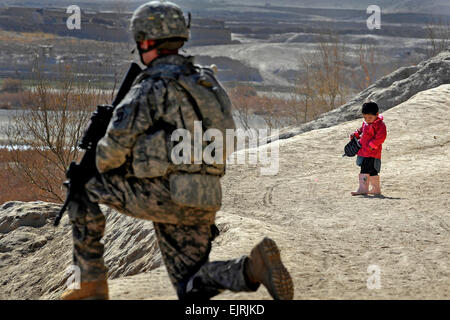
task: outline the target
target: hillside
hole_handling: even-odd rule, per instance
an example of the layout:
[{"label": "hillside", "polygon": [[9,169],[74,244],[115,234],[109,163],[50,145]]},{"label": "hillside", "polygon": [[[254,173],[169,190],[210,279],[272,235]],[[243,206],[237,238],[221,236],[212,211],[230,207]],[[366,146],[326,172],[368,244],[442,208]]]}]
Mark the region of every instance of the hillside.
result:
[{"label": "hillside", "polygon": [[[211,260],[234,258],[246,253],[264,236],[270,236],[278,242],[284,260],[294,279],[296,299],[450,299],[450,223],[450,186],[448,179],[450,172],[448,160],[450,153],[450,83],[419,93],[384,113],[389,135],[384,148],[381,176],[383,197],[351,197],[350,193],[357,185],[358,170],[353,159],[341,157],[342,149],[348,138],[348,134],[361,124],[360,118],[329,127],[302,133],[290,138],[273,142],[280,147],[280,172],[275,176],[259,176],[259,167],[230,165],[223,182],[224,202],[217,221],[221,234],[213,244]],[[0,207],[0,299],[54,299],[60,294],[64,280],[64,270],[70,263],[70,230],[66,216],[61,227],[55,230],[51,225],[51,219],[56,213],[59,206],[40,202],[29,203],[9,202]],[[106,261],[112,272],[109,284],[112,299],[175,299],[175,293],[169,282],[155,245],[151,223],[131,219],[107,210]],[[367,290],[368,265],[378,265],[381,271],[381,290]],[[253,294],[225,293],[218,299],[267,299],[270,295],[262,288]]]},{"label": "hillside", "polygon": [[345,121],[356,119],[360,117],[361,107],[363,103],[369,100],[375,101],[379,105],[382,112],[390,109],[407,100],[419,92],[446,84],[450,83],[450,48],[436,56],[420,63],[418,65],[400,68],[388,75],[379,79],[372,85],[365,89],[344,105],[320,116],[315,120],[297,127],[291,127],[282,129],[279,138],[284,139],[312,130],[334,126]]}]

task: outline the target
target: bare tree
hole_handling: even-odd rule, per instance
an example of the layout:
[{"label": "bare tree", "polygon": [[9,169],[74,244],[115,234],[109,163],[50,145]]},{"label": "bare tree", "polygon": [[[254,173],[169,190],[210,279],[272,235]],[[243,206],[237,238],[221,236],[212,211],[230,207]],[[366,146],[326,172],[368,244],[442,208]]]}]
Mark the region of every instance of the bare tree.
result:
[{"label": "bare tree", "polygon": [[344,63],[347,52],[345,44],[341,42],[337,34],[335,34],[331,31],[326,31],[318,35],[319,42],[318,45],[317,59],[316,64],[313,65],[317,89],[316,94],[323,104],[328,106],[328,110],[334,109],[338,103],[342,103],[346,96],[347,83],[345,74]]},{"label": "bare tree", "polygon": [[303,113],[302,122],[306,122],[313,119],[320,114],[334,109],[342,104],[348,99],[350,88],[348,73],[345,63],[348,52],[346,45],[341,41],[339,37],[330,30],[319,33],[318,37],[318,43],[313,53],[304,53],[299,59],[300,68],[303,72],[299,76],[296,85],[295,91],[297,94],[297,109],[296,114]]},{"label": "bare tree", "polygon": [[244,130],[250,130],[250,120],[253,113],[252,106],[252,98],[256,97],[256,93],[255,89],[249,86],[239,86],[230,90],[230,97],[232,102],[233,108]]},{"label": "bare tree", "polygon": [[314,76],[312,68],[312,63],[311,59],[308,59],[308,56],[303,56],[300,62],[305,72],[298,77],[296,85],[296,91],[299,97],[299,108],[303,109],[303,122],[309,121],[312,117],[311,109],[313,108],[315,100],[315,93],[314,86],[315,88],[314,80]]},{"label": "bare tree", "polygon": [[426,51],[427,58],[430,58],[447,49],[450,45],[450,22],[443,21],[443,20],[439,18],[426,25],[426,30],[428,41]]},{"label": "bare tree", "polygon": [[34,77],[35,85],[24,93],[33,104],[24,106],[21,111],[17,111],[11,119],[10,123],[5,132],[11,152],[11,158],[9,164],[9,169],[12,174],[22,177],[26,181],[42,190],[46,198],[62,202],[62,193],[61,184],[64,179],[65,171],[71,161],[79,158],[80,151],[77,147],[94,106],[106,102],[106,95],[100,90],[96,89],[91,81],[78,81],[76,73],[70,65],[60,66],[57,74],[58,78],[53,79],[45,75],[41,67],[35,68]]},{"label": "bare tree", "polygon": [[359,64],[362,70],[363,81],[356,83],[360,85],[358,89],[363,90],[371,85],[374,81],[376,77],[376,48],[372,45],[365,45],[361,44],[358,51],[359,55]]},{"label": "bare tree", "polygon": [[263,112],[262,115],[267,125],[271,128],[280,128],[292,125],[298,125],[303,123],[304,112],[301,104],[300,93],[296,85],[293,90],[280,96],[274,93],[270,94],[262,100],[261,104]]}]

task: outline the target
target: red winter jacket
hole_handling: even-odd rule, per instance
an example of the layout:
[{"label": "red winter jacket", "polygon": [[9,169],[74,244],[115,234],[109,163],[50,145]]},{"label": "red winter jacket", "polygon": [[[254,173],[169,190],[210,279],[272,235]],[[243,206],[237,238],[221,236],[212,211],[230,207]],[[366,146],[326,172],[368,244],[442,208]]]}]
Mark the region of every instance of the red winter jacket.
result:
[{"label": "red winter jacket", "polygon": [[362,147],[358,152],[357,155],[364,157],[371,157],[381,159],[382,145],[386,138],[387,134],[386,126],[383,121],[384,117],[380,114],[377,119],[373,123],[369,124],[364,121],[360,129],[354,132],[354,134],[359,141]]}]

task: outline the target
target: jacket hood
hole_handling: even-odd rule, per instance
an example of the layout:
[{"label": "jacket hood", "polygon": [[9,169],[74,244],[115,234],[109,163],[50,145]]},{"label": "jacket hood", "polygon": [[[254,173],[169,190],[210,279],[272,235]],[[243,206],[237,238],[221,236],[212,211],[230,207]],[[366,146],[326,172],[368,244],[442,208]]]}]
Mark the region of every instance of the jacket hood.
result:
[{"label": "jacket hood", "polygon": [[[377,119],[374,120],[371,124],[375,123],[381,120],[381,121],[384,120],[384,116],[380,114],[379,114],[377,118]],[[363,123],[367,125],[368,123],[364,120],[363,119]]]}]

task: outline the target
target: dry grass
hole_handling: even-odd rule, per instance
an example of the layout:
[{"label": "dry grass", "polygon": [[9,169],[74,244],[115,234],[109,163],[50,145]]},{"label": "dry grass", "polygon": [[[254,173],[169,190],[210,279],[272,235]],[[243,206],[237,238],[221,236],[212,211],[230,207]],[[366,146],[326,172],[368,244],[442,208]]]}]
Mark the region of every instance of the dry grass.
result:
[{"label": "dry grass", "polygon": [[[35,200],[49,201],[53,200],[44,194],[44,192],[37,187],[29,183],[25,177],[16,174],[10,169],[11,161],[13,154],[9,151],[4,149],[0,149],[0,205],[8,201],[37,201]],[[36,152],[30,151],[22,151],[26,155],[27,161],[39,163],[40,158]],[[54,185],[55,189],[59,187]]]},{"label": "dry grass", "polygon": [[0,33],[0,41],[3,42],[8,42],[19,41],[22,43],[29,43],[37,41],[50,40],[51,40],[55,39],[55,35],[41,32],[13,32],[1,30]]},{"label": "dry grass", "polygon": [[237,112],[242,124],[248,130],[250,126],[249,122],[252,115],[257,115],[262,117],[266,122],[267,126],[273,128],[277,128],[289,125],[296,125],[313,120],[321,114],[329,111],[327,105],[318,100],[308,99],[303,92],[296,88],[297,92],[293,92],[287,97],[282,98],[275,95],[258,96],[254,88],[247,86],[239,86],[228,90],[233,107]]},{"label": "dry grass", "polygon": [[19,79],[7,78],[2,81],[1,91],[10,92],[18,92],[22,90],[22,81]]},{"label": "dry grass", "polygon": [[24,106],[30,105],[32,101],[30,97],[26,93],[22,91],[23,92],[1,92],[0,95],[0,109],[20,109]]}]

